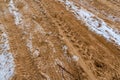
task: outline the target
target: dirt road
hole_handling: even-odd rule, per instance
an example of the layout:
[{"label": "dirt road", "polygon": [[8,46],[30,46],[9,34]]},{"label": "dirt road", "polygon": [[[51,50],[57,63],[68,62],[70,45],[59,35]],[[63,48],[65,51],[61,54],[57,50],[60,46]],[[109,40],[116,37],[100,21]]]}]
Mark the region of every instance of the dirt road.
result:
[{"label": "dirt road", "polygon": [[0,80],[119,80],[120,78],[120,32],[119,34],[120,28],[120,14],[119,16],[120,6],[118,0],[113,1],[111,0],[104,0],[104,2],[101,0],[61,0],[0,0],[0,41],[1,39],[0,46],[0,76]]}]

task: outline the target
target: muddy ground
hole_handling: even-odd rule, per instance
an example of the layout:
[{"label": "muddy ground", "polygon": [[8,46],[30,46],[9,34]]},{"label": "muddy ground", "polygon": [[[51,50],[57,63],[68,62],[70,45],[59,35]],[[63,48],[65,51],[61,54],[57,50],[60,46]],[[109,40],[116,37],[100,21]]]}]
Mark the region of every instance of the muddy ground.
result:
[{"label": "muddy ground", "polygon": [[[15,68],[14,66],[14,72],[12,76],[8,79],[15,80],[120,80],[120,47],[112,42],[107,41],[105,38],[89,30],[87,26],[81,21],[76,18],[73,13],[65,8],[65,5],[58,0],[12,0],[0,0],[0,28],[1,26],[0,32],[1,36],[4,31],[8,36],[8,37],[10,48],[8,51],[13,55]],[[114,25],[115,26],[111,28],[116,28],[120,31],[120,4],[119,0],[103,0],[83,0],[85,1],[79,0],[70,0],[68,1],[73,1],[76,6],[81,7],[81,6],[88,10],[102,19],[107,23],[110,25]],[[111,18],[107,16],[109,15],[113,15],[115,19]],[[8,80],[6,79],[2,79],[1,77],[1,80]],[[1,42],[0,42],[1,45],[3,43]]]}]

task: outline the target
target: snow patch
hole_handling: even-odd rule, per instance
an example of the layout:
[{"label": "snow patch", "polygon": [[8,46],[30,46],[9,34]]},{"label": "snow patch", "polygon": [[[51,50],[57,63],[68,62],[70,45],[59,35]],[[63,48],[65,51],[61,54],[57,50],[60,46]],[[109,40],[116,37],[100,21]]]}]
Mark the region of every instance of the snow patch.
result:
[{"label": "snow patch", "polygon": [[3,52],[0,56],[0,80],[8,80],[13,76],[14,72],[14,60],[12,54],[7,52]]},{"label": "snow patch", "polygon": [[[8,37],[6,33],[7,32],[4,32],[4,29],[3,31],[3,33],[0,35],[1,36],[0,41],[0,80],[10,80],[10,79],[14,74],[14,70],[15,66],[14,59],[12,53],[9,52],[10,49]],[[1,27],[3,26],[0,26],[0,30],[3,29],[5,28],[3,28]]]},{"label": "snow patch", "polygon": [[65,44],[62,48],[62,49],[64,52],[64,54],[66,54],[68,50],[68,48]]},{"label": "snow patch", "polygon": [[73,55],[72,58],[74,61],[78,61],[79,59],[79,57],[75,55]]},{"label": "snow patch", "polygon": [[120,18],[117,17],[112,15],[108,15],[108,18],[113,21],[120,22]]},{"label": "snow patch", "polygon": [[27,47],[29,48],[30,52],[33,52],[33,48],[32,39],[32,34],[30,32],[30,35],[28,39],[27,40]]},{"label": "snow patch", "polygon": [[27,45],[26,45],[32,54],[30,55],[33,55],[34,58],[38,57],[40,54],[39,49],[37,49],[34,45],[33,47],[32,38],[32,33],[30,33],[30,35],[28,39],[27,40]]},{"label": "snow patch", "polygon": [[9,5],[9,10],[12,15],[13,13],[13,15],[15,19],[15,24],[17,25],[21,24],[22,20],[22,16],[19,12],[17,8],[16,8],[14,3],[13,0],[10,0]]},{"label": "snow patch", "polygon": [[59,0],[57,1],[63,2],[66,6],[67,10],[69,10],[74,13],[77,18],[78,19],[83,21],[90,30],[104,37],[105,38],[107,38],[105,39],[111,42],[115,42],[114,43],[120,46],[120,34],[118,30],[112,29],[109,25],[104,22],[105,21],[96,16],[92,13],[81,7],[80,10],[76,5],[75,7],[74,3],[68,0]]}]

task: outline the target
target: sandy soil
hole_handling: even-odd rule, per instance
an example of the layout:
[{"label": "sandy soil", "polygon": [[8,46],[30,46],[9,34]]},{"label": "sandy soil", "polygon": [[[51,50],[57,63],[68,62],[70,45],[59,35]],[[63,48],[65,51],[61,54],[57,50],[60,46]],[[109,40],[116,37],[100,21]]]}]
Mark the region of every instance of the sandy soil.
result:
[{"label": "sandy soil", "polygon": [[[0,80],[120,80],[120,46],[119,40],[120,32],[119,34],[120,28],[120,4],[119,0],[91,0],[35,0],[0,0],[0,57]],[[81,7],[90,12],[90,14],[94,14],[94,20],[98,20],[102,25],[102,21],[109,26],[109,29],[118,30],[114,34],[119,37],[116,38],[112,36],[112,40],[106,38],[103,34],[98,34],[94,31],[90,30],[88,26],[91,27],[92,21],[89,25],[85,18],[81,16],[79,20],[76,16],[77,13],[74,10],[72,5],[66,5],[69,4],[64,2],[67,1],[73,2],[74,6],[81,9]],[[113,35],[105,30],[106,34]],[[87,13],[86,16],[84,14],[83,16],[87,17]],[[87,20],[92,20],[88,18]],[[82,13],[78,14],[79,15]]]}]

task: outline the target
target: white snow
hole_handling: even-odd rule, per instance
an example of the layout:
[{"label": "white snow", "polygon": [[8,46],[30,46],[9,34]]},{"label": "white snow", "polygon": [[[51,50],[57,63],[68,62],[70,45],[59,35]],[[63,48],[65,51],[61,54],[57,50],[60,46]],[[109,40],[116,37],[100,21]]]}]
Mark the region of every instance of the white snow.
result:
[{"label": "white snow", "polygon": [[30,52],[33,52],[33,48],[32,39],[32,34],[30,32],[30,35],[28,39],[27,40],[27,45],[25,45],[29,48]]},{"label": "white snow", "polygon": [[39,49],[38,49],[33,45],[32,41],[33,37],[32,38],[32,33],[30,33],[30,35],[28,39],[27,40],[27,44],[26,45],[32,54],[31,55],[35,58],[39,56],[40,54]]},{"label": "white snow", "polygon": [[[0,41],[0,80],[10,80],[10,79],[14,74],[14,66],[15,68],[14,59],[12,53],[9,52],[10,49],[8,37],[6,33],[6,31],[5,33],[3,29],[3,32],[0,36],[1,36]],[[0,24],[0,26],[0,31],[2,28]]]},{"label": "white snow", "polygon": [[81,7],[80,10],[76,5],[75,7],[74,3],[68,0],[59,0],[57,1],[63,2],[64,2],[64,3],[66,6],[67,10],[69,10],[74,13],[77,18],[78,19],[83,21],[90,30],[102,36],[107,39],[107,40],[111,42],[116,42],[114,43],[120,46],[120,35],[119,31],[111,28],[108,24],[104,22],[105,21],[96,16],[92,13]]},{"label": "white snow", "polygon": [[113,21],[120,22],[120,18],[117,17],[112,15],[108,15],[108,19],[109,19]]},{"label": "white snow", "polygon": [[65,44],[62,48],[62,49],[64,52],[64,54],[66,54],[68,50],[68,48]]},{"label": "white snow", "polygon": [[0,80],[8,80],[13,76],[14,72],[14,62],[12,54],[7,52],[3,52],[0,56]]},{"label": "white snow", "polygon": [[13,13],[13,15],[15,19],[15,24],[17,25],[21,24],[22,18],[22,16],[19,12],[17,8],[16,8],[14,3],[13,0],[10,0],[9,5],[9,10],[12,15]]},{"label": "white snow", "polygon": [[36,49],[33,53],[33,57],[35,58],[39,56],[40,52]]},{"label": "white snow", "polygon": [[72,58],[74,61],[78,61],[79,59],[79,57],[75,55],[73,55]]}]

